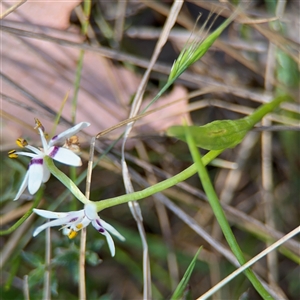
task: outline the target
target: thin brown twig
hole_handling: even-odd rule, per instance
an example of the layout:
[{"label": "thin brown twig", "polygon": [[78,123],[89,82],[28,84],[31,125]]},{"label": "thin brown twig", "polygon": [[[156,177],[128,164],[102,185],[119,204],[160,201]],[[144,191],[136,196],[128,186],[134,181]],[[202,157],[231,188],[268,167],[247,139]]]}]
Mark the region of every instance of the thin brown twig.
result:
[{"label": "thin brown twig", "polygon": [[21,1],[15,4],[8,9],[0,15],[0,20],[4,18],[11,13],[15,11],[15,10],[26,2],[28,1],[26,0],[21,0]]}]

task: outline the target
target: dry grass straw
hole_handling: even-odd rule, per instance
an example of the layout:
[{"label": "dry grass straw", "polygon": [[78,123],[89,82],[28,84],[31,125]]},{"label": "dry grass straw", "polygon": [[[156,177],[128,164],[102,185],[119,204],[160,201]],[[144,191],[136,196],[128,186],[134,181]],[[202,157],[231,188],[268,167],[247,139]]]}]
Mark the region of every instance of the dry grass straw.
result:
[{"label": "dry grass straw", "polygon": [[[257,244],[261,246],[260,237],[267,244],[282,237],[285,231],[294,224],[295,220],[288,220],[287,224],[277,224],[274,209],[268,210],[275,198],[277,209],[287,209],[286,214],[294,216],[293,209],[285,206],[278,198],[282,197],[288,187],[288,178],[280,177],[280,181],[274,182],[274,177],[278,178],[280,174],[270,167],[276,159],[284,156],[276,138],[272,140],[269,134],[264,132],[261,143],[261,151],[257,146],[258,133],[251,133],[233,154],[227,153],[223,158],[228,161],[237,163],[239,167],[235,170],[221,169],[216,176],[216,187],[221,199],[222,204],[230,222],[236,226],[239,234],[249,235],[259,232]],[[164,236],[162,240],[167,242],[170,247],[189,255],[198,243],[205,243],[206,251],[221,263],[224,257],[237,267],[236,260],[224,245],[222,239],[205,202],[205,197],[199,188],[183,181],[175,187],[154,196],[159,223]],[[223,116],[237,116],[233,113],[250,114],[256,102],[265,103],[271,99],[274,87],[280,85],[275,78],[269,75],[274,67],[274,52],[269,51],[267,64],[265,69],[245,56],[242,52],[219,39],[214,45],[220,51],[224,51],[228,60],[235,60],[243,65],[242,70],[251,70],[266,83],[265,88],[254,88],[241,80],[233,81],[229,84],[212,76],[200,73],[201,67],[197,67],[184,73],[181,77],[181,83],[198,90],[188,94],[188,99],[202,95],[202,99],[189,103],[186,111],[200,111],[213,112],[212,108],[220,108]],[[170,67],[154,59],[150,65],[149,59],[142,59],[134,55],[118,50],[109,49],[98,44],[84,44],[71,41],[69,32],[60,32],[65,38],[55,38],[55,30],[49,28],[49,34],[36,33],[29,27],[23,30],[13,28],[13,23],[4,21],[2,30],[14,36],[25,37],[25,36],[98,54],[107,58],[104,67],[110,79],[116,97],[122,107],[126,101],[111,70],[112,60],[129,63],[137,67],[148,68],[147,75],[138,90],[136,99],[141,100],[152,70],[158,72],[160,76],[169,74]],[[159,149],[150,141],[146,140],[135,145],[140,158],[125,156],[134,166],[129,168],[127,173],[138,187],[143,188],[167,177],[174,175],[183,164],[170,149],[167,143],[159,143]],[[25,104],[9,95],[3,95],[3,101],[10,101],[15,105],[23,105],[26,110],[50,119],[56,115],[57,111],[52,110],[44,100],[38,99],[24,87],[20,86],[17,79],[7,77],[4,73],[2,78],[16,88],[30,101],[31,105]],[[298,58],[294,51],[295,42],[287,39],[279,32],[272,32],[261,22],[270,21],[270,18],[262,17],[255,21],[247,20],[248,24],[266,37],[265,43],[274,43],[299,63]],[[299,123],[299,105],[295,103],[281,106],[284,110],[292,112],[291,116],[270,114],[262,124],[269,127],[274,125],[270,122],[278,122],[284,125],[295,126]],[[262,268],[259,261],[254,269],[267,280],[273,290],[280,290],[277,278],[282,271],[278,265],[278,259],[274,256],[269,259],[267,269]],[[145,125],[143,117],[160,109],[138,116],[140,104],[136,104],[129,118],[99,133],[97,137],[102,138],[115,129],[137,121],[135,126]],[[19,238],[27,231],[32,219],[8,238],[1,253],[2,261],[6,262],[9,258],[8,254],[17,249]],[[113,154],[109,155],[108,160],[100,162],[101,167],[111,170],[118,175],[113,177],[116,182],[121,173],[119,162],[120,152],[116,148]],[[123,30],[126,19],[123,6],[119,8],[121,16],[114,28],[116,42],[120,43],[126,34]],[[176,19],[176,22],[185,28],[188,34],[195,25],[187,12],[183,10]],[[174,283],[178,282],[178,272],[173,249],[168,254],[169,275]],[[170,9],[160,3],[149,1],[141,1],[160,15],[169,16]],[[12,113],[2,110],[2,117],[27,126],[29,121],[16,118]],[[300,244],[295,240],[288,240],[284,247],[295,254]],[[254,179],[247,173],[253,172],[262,179],[260,188],[255,189],[255,185],[249,182]],[[220,278],[219,271],[210,266],[208,278]],[[195,1],[195,4],[212,10],[211,2]],[[150,161],[154,153],[164,158],[157,164]],[[85,272],[84,263],[84,247],[81,247],[81,272]],[[159,38],[165,42],[169,38],[170,27]],[[150,295],[149,274],[148,281],[144,298]],[[249,167],[254,161],[259,161],[262,154],[262,168],[256,163]],[[279,169],[286,170],[281,161],[277,161]],[[264,214],[259,213],[262,201],[265,207]],[[81,287],[81,299],[84,299],[85,287]],[[287,298],[286,291],[280,291],[282,299]],[[155,54],[155,59],[162,50],[161,44]],[[61,118],[62,123],[70,124],[67,118]],[[229,10],[224,9],[221,14],[229,15]],[[234,103],[230,102],[234,95],[238,100]],[[138,167],[142,170],[140,174],[133,169]],[[174,99],[174,105],[178,101],[182,101],[187,99]],[[183,248],[182,244],[186,235],[188,237]],[[217,63],[211,67],[219,70]],[[148,223],[148,213],[143,213]],[[253,191],[242,190],[246,186]],[[162,293],[167,294],[165,285]],[[220,74],[227,74],[221,68]],[[247,22],[243,16],[241,22]],[[237,68],[235,72],[239,73],[241,69]],[[19,215],[17,208],[14,214]],[[174,111],[174,115],[182,113]],[[197,289],[196,293],[204,292]],[[92,32],[89,37],[94,37]],[[49,69],[54,67],[49,64]],[[157,135],[157,131],[151,134]],[[176,221],[172,220],[176,216]]]}]

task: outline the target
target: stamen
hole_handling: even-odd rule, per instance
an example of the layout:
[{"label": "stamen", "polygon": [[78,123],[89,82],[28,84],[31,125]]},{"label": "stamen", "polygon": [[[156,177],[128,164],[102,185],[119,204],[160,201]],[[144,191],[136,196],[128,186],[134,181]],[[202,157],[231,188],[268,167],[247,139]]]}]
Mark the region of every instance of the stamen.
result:
[{"label": "stamen", "polygon": [[78,223],[80,224],[76,225],[76,228],[79,230],[83,228],[83,224],[82,223]]},{"label": "stamen", "polygon": [[78,233],[79,232],[73,231],[75,230],[70,230],[69,234],[68,235],[69,239],[72,239],[76,237]]},{"label": "stamen", "polygon": [[45,134],[45,129],[43,125],[42,124],[39,119],[35,118],[34,117],[35,122],[35,126],[34,129],[38,129],[40,128],[44,134],[44,135],[46,139],[48,138],[48,134],[46,132]]},{"label": "stamen", "polygon": [[21,138],[19,138],[16,140],[16,144],[20,147],[23,148],[28,145],[28,143],[25,139]]},{"label": "stamen", "polygon": [[15,150],[10,150],[8,153],[8,157],[11,158],[17,158],[18,156],[15,152],[17,151]]},{"label": "stamen", "polygon": [[39,120],[40,119],[34,118],[35,122],[35,125],[34,129],[42,128],[41,129],[44,133],[45,130],[42,124]]}]

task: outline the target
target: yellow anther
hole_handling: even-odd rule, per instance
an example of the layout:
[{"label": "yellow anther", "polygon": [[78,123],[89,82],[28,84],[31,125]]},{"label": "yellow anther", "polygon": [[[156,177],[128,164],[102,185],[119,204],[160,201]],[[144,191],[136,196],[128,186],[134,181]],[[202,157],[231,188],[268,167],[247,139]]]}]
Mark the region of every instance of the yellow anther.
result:
[{"label": "yellow anther", "polygon": [[76,237],[78,233],[77,231],[71,230],[70,231],[68,235],[69,239],[72,239]]},{"label": "yellow anther", "polygon": [[36,129],[41,128],[44,132],[44,128],[42,124],[39,120],[40,119],[34,118],[35,122],[35,126],[34,129]]},{"label": "yellow anther", "polygon": [[9,159],[10,158],[16,158],[19,156],[15,153],[16,151],[17,150],[12,150],[8,152]]},{"label": "yellow anther", "polygon": [[76,225],[76,228],[79,230],[83,228],[83,224],[82,223],[78,223],[80,224]]},{"label": "yellow anther", "polygon": [[34,129],[36,129],[40,128],[44,134],[45,138],[48,139],[48,135],[49,134],[45,133],[45,129],[43,125],[42,124],[39,119],[35,118],[34,117],[35,122],[35,126]]},{"label": "yellow anther", "polygon": [[20,147],[23,148],[28,145],[28,142],[24,139],[20,138],[16,140],[16,144]]}]

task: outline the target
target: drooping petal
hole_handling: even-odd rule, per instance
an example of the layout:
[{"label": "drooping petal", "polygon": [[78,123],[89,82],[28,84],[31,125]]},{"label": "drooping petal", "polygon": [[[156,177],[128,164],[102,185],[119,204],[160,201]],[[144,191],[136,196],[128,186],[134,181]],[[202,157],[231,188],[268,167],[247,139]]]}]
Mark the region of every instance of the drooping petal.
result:
[{"label": "drooping petal", "polygon": [[54,146],[49,149],[47,155],[48,155],[55,160],[68,165],[75,166],[80,166],[82,165],[81,158],[70,150],[69,150],[65,148]]},{"label": "drooping petal", "polygon": [[66,220],[65,219],[67,218],[61,218],[48,222],[47,222],[44,224],[38,227],[34,230],[33,235],[34,237],[40,233],[42,231],[47,228],[56,226],[60,226],[64,225]]},{"label": "drooping petal", "polygon": [[44,160],[43,162],[43,177],[42,182],[44,183],[48,181],[50,177],[51,174],[49,170],[46,166]]},{"label": "drooping petal", "polygon": [[27,171],[22,183],[16,196],[15,195],[14,201],[19,199],[19,198],[26,188],[28,184],[29,172],[30,171]]},{"label": "drooping petal", "polygon": [[77,211],[67,212],[69,213],[55,212],[48,211],[46,210],[34,209],[34,212],[39,215],[46,218],[50,219],[54,218],[55,219],[51,221],[44,224],[40,226],[34,231],[33,236],[35,236],[48,227],[61,226],[65,225],[65,227],[71,226],[76,222],[81,219],[84,218],[84,212],[83,210]]},{"label": "drooping petal", "polygon": [[28,173],[29,173],[28,184],[28,190],[30,194],[35,194],[38,190],[40,187],[42,183],[44,171],[43,168],[43,158],[39,157],[36,157],[31,160],[29,164],[29,168]]},{"label": "drooping petal", "polygon": [[81,130],[91,125],[87,122],[81,122],[73,127],[68,129],[65,131],[53,137],[49,142],[49,148],[57,143],[61,142],[70,137],[74,135]]},{"label": "drooping petal", "polygon": [[99,233],[104,234],[105,232],[105,230],[101,223],[101,222],[100,218],[96,218],[98,219],[92,220],[92,224],[93,226]]},{"label": "drooping petal", "polygon": [[102,219],[101,220],[101,225],[108,231],[122,241],[125,241],[125,237],[120,234],[113,226],[106,222]]},{"label": "drooping petal", "polygon": [[101,221],[99,217],[96,219],[92,220],[92,224],[95,229],[100,233],[105,236],[110,250],[112,256],[116,255],[115,254],[115,247],[114,242],[108,231],[106,231],[102,225],[102,219]]},{"label": "drooping petal", "polygon": [[110,251],[112,257],[116,256],[115,255],[115,247],[114,242],[112,238],[108,232],[106,230],[103,234],[105,235]]}]

